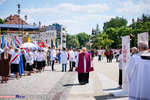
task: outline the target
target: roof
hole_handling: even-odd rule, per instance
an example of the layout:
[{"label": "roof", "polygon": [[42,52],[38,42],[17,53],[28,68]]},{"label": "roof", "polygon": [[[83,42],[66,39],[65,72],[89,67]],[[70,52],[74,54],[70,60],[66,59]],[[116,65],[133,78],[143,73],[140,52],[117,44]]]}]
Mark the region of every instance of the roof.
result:
[{"label": "roof", "polygon": [[[16,24],[0,24],[0,28],[3,29],[9,29],[7,28],[12,29],[18,29],[18,25]],[[20,29],[29,30],[38,30],[39,28],[39,26],[38,25],[32,26],[34,25],[22,25],[24,26],[20,25]]]},{"label": "roof", "polygon": [[14,16],[11,15],[9,16],[5,19],[4,20],[5,24],[19,24],[28,25],[25,21],[20,18],[19,19],[18,21],[18,15],[14,15]]}]

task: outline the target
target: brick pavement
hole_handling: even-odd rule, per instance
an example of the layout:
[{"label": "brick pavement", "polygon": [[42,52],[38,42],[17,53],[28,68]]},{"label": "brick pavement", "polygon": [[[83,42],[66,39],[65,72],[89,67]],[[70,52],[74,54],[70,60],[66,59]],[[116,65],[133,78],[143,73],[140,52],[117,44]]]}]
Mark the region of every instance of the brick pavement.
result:
[{"label": "brick pavement", "polygon": [[[74,84],[78,84],[77,77],[77,73],[75,72],[61,72],[61,65],[56,64],[55,69],[57,70],[55,71],[50,71],[50,66],[46,67],[46,71],[41,73],[32,74],[31,76],[24,76],[18,80],[17,80],[14,78],[10,78],[10,79],[7,84],[0,84],[0,96],[4,95],[5,96],[14,96],[17,94],[21,96],[25,96],[25,100],[68,100],[78,100],[97,100],[116,99],[109,95],[104,93],[102,85],[98,74],[100,73],[115,81],[116,83],[118,80],[118,63],[115,62],[111,63],[106,63],[106,60],[101,61],[103,62],[98,62],[97,59],[97,57],[94,58],[94,63],[95,71],[91,73],[90,74],[90,80],[92,80],[91,83],[87,84],[88,85],[93,88],[89,88],[93,91],[90,93],[75,93],[71,94],[71,93],[76,85]],[[4,99],[4,100],[8,100],[7,99]],[[11,100],[12,99],[8,99],[9,100]]]}]

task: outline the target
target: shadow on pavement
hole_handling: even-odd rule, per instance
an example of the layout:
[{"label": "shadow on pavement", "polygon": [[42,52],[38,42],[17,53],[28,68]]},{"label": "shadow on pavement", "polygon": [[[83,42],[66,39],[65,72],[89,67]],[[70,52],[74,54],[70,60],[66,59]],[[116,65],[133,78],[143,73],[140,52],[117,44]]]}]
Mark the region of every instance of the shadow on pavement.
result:
[{"label": "shadow on pavement", "polygon": [[108,100],[112,99],[116,100],[117,98],[119,100],[119,98],[122,99],[120,98],[124,99],[122,98],[128,98],[126,96],[122,97],[124,96],[119,97],[115,97],[111,95],[102,95],[100,96],[95,96],[93,97],[97,100],[106,100],[110,99]]},{"label": "shadow on pavement", "polygon": [[81,84],[67,84],[62,86],[65,86],[63,87],[72,86],[77,86]]},{"label": "shadow on pavement", "polygon": [[122,88],[112,88],[108,89],[102,89],[105,91],[116,90],[120,90]]}]

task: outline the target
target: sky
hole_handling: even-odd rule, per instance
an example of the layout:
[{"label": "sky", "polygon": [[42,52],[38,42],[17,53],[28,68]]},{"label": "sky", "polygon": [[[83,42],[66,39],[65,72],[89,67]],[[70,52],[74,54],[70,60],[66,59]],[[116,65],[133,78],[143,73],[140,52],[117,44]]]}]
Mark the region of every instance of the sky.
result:
[{"label": "sky", "polygon": [[133,18],[135,19],[140,18],[143,13],[149,16],[150,12],[150,0],[0,0],[0,18],[4,19],[10,15],[12,15],[17,14],[17,10],[18,10],[17,4],[20,4],[21,9],[21,13],[20,15],[23,20],[24,20],[24,16],[27,15],[28,16],[27,21],[28,24],[32,24],[33,26],[34,21],[37,25],[38,24],[40,20],[41,24],[46,26],[50,25],[54,23],[58,23],[67,27],[67,33],[74,35],[80,33],[80,32],[84,32],[88,34],[91,34],[92,30],[92,28],[96,28],[97,24],[98,24],[101,31],[103,30],[103,23],[108,21],[112,18],[114,18],[117,16],[127,19],[129,26],[131,23]]}]

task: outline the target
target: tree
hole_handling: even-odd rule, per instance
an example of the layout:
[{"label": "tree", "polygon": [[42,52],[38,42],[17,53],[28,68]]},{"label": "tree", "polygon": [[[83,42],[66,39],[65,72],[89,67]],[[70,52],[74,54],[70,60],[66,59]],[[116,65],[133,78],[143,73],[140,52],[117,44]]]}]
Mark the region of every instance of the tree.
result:
[{"label": "tree", "polygon": [[5,23],[0,17],[0,24],[5,24]]},{"label": "tree", "polygon": [[105,31],[109,28],[117,28],[118,27],[119,28],[123,26],[126,26],[127,24],[127,20],[123,18],[115,17],[117,18],[111,18],[111,20],[107,22],[104,23],[103,30]]},{"label": "tree", "polygon": [[105,33],[105,32],[102,34],[97,35],[94,39],[94,43],[96,43],[92,46],[95,48],[99,48],[99,47],[107,49],[106,48],[111,45],[114,41],[110,39],[109,38],[108,34]]},{"label": "tree", "polygon": [[85,45],[89,40],[90,36],[83,32],[84,33],[80,33],[75,36],[77,37],[80,44],[80,48],[84,47]]},{"label": "tree", "polygon": [[66,36],[66,42],[67,40],[66,45],[69,50],[72,46],[72,48],[77,48],[75,47],[80,48],[80,44],[77,37],[75,35],[71,35],[67,33]]}]

